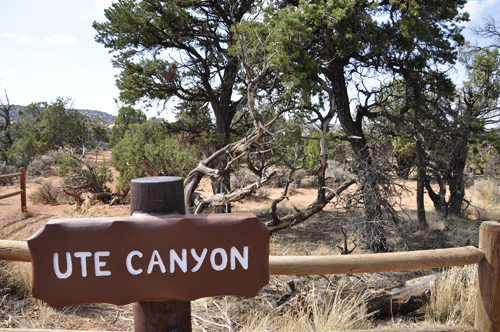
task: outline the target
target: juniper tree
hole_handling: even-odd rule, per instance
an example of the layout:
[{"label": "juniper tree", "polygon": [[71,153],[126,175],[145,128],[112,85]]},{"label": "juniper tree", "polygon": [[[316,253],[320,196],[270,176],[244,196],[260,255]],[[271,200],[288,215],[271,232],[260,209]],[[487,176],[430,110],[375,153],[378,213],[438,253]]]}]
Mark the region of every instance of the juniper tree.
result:
[{"label": "juniper tree", "polygon": [[[234,44],[232,27],[251,11],[254,5],[254,0],[233,1],[195,1],[175,0],[170,1],[150,0],[139,1],[129,0],[120,0],[105,10],[106,21],[102,23],[94,22],[93,26],[97,32],[96,41],[102,44],[114,54],[113,65],[122,70],[117,79],[117,85],[120,90],[120,99],[127,103],[134,104],[139,101],[165,103],[172,99],[191,102],[201,102],[209,105],[215,119],[215,132],[224,139],[213,148],[218,149],[228,142],[232,120],[244,98],[233,93],[238,82],[239,64],[238,58],[228,54],[228,48]],[[222,185],[217,185],[219,193],[229,190],[229,173],[222,177]]]}]

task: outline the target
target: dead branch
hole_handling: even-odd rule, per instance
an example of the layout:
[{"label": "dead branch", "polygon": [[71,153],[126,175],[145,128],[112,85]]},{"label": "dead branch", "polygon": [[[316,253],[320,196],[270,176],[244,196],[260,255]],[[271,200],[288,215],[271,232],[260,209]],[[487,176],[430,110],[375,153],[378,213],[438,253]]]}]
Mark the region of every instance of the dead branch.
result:
[{"label": "dead branch", "polygon": [[342,184],[341,186],[327,195],[324,200],[318,200],[318,198],[312,203],[304,209],[280,218],[277,214],[276,208],[278,203],[288,198],[286,195],[286,189],[282,196],[274,200],[272,204],[270,213],[272,220],[267,223],[268,228],[273,232],[277,231],[296,224],[303,222],[316,213],[322,210],[326,204],[334,198],[340,195],[344,191],[356,182],[356,179],[350,179]]},{"label": "dead branch", "polygon": [[262,178],[257,182],[251,184],[242,188],[233,191],[227,194],[217,194],[205,199],[202,195],[198,196],[195,200],[195,214],[201,213],[205,208],[219,206],[225,206],[231,203],[242,199],[256,192],[260,188],[270,181],[284,176],[284,174],[282,173],[273,172],[269,174],[263,172]]},{"label": "dead branch", "polygon": [[83,201],[81,197],[85,192],[89,192],[93,194],[94,200],[99,197],[106,199],[107,195],[102,195],[104,192],[104,184],[99,177],[96,163],[89,163],[84,160],[86,150],[84,146],[81,148],[82,154],[76,158],[73,148],[59,148],[61,151],[75,160],[87,169],[73,170],[71,174],[64,179],[64,184],[60,187],[63,193],[74,198],[78,207],[82,205]]},{"label": "dead branch", "polygon": [[145,167],[147,175],[150,177],[158,176],[162,176],[165,175],[162,170],[158,171],[157,170],[151,161],[143,154],[142,153],[141,158]]}]

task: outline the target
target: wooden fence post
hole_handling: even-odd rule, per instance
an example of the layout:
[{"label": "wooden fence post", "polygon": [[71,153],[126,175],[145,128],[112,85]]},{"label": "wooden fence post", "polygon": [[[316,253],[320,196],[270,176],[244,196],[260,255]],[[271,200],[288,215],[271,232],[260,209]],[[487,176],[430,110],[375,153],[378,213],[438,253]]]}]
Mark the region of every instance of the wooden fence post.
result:
[{"label": "wooden fence post", "polygon": [[[140,213],[151,214],[185,214],[185,208],[183,190],[183,180],[179,177],[151,177],[147,178],[132,179],[131,183],[131,215]],[[151,302],[142,302],[134,303],[134,332],[191,332],[191,309],[189,301],[173,301]]]},{"label": "wooden fence post", "polygon": [[493,221],[486,221],[481,224],[479,236],[479,249],[483,250],[485,254],[485,258],[478,263],[478,289],[475,323],[475,328],[480,332],[496,332],[500,331],[500,223]]},{"label": "wooden fence post", "polygon": [[27,212],[27,208],[26,189],[26,183],[25,168],[20,168],[19,171],[21,173],[20,180],[20,189],[22,190],[21,197],[21,206],[22,212]]}]

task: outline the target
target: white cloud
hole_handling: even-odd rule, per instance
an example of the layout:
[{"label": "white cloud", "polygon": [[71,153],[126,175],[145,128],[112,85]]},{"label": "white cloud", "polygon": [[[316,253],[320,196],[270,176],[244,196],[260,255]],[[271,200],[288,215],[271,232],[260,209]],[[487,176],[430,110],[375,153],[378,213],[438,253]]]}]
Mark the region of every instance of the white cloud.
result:
[{"label": "white cloud", "polygon": [[483,3],[484,4],[486,5],[484,6],[493,6],[497,4],[498,2],[499,4],[499,0],[484,0]]},{"label": "white cloud", "polygon": [[19,36],[15,34],[7,33],[3,33],[2,36],[6,37],[15,38],[19,40],[20,41],[26,42],[26,41],[30,42],[35,40],[32,37],[28,36]]},{"label": "white cloud", "polygon": [[30,42],[35,40],[34,39],[28,36],[21,36],[17,39],[21,41],[26,41]]},{"label": "white cloud", "polygon": [[470,21],[473,21],[478,20],[483,16],[488,14],[490,13],[484,12],[488,10],[488,7],[490,7],[494,6],[499,3],[499,0],[486,0],[480,1],[472,0],[474,1],[469,1],[465,4],[463,12],[464,10],[470,14]]},{"label": "white cloud", "polygon": [[48,58],[52,57],[52,54],[50,53],[43,53],[35,52],[34,55],[35,57],[44,58]]},{"label": "white cloud", "polygon": [[54,36],[50,38],[45,38],[45,41],[49,42],[53,42],[66,43],[73,43],[77,42],[77,39],[73,37],[65,36],[59,34]]}]

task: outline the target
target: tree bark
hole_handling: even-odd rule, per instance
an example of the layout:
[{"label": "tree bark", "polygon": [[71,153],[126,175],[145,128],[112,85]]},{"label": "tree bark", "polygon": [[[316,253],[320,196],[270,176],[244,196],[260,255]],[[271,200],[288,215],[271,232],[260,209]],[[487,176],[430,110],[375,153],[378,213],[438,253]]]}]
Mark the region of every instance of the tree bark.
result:
[{"label": "tree bark", "polygon": [[417,193],[416,191],[417,208],[418,222],[421,227],[426,229],[427,227],[424,198],[424,191],[426,176],[425,157],[421,139],[417,138],[416,142],[417,162]]},{"label": "tree bark", "polygon": [[462,215],[462,206],[465,195],[464,178],[464,172],[466,165],[468,148],[468,144],[466,139],[462,137],[459,137],[456,144],[450,167],[450,174],[448,180],[450,195],[448,203],[448,210],[451,215]]},{"label": "tree bark", "polygon": [[386,242],[386,236],[382,226],[378,221],[383,220],[382,205],[383,200],[377,183],[375,180],[377,174],[371,174],[372,168],[371,169],[372,162],[369,148],[362,127],[362,118],[353,119],[351,113],[347,88],[344,72],[344,66],[347,65],[344,59],[333,56],[331,61],[324,73],[330,81],[332,93],[330,98],[330,102],[337,113],[340,123],[345,134],[348,138],[353,152],[355,161],[353,166],[354,172],[358,176],[357,181],[358,187],[362,190],[366,223],[364,229],[364,235],[369,244],[371,249],[376,252],[383,252],[388,250]]}]

